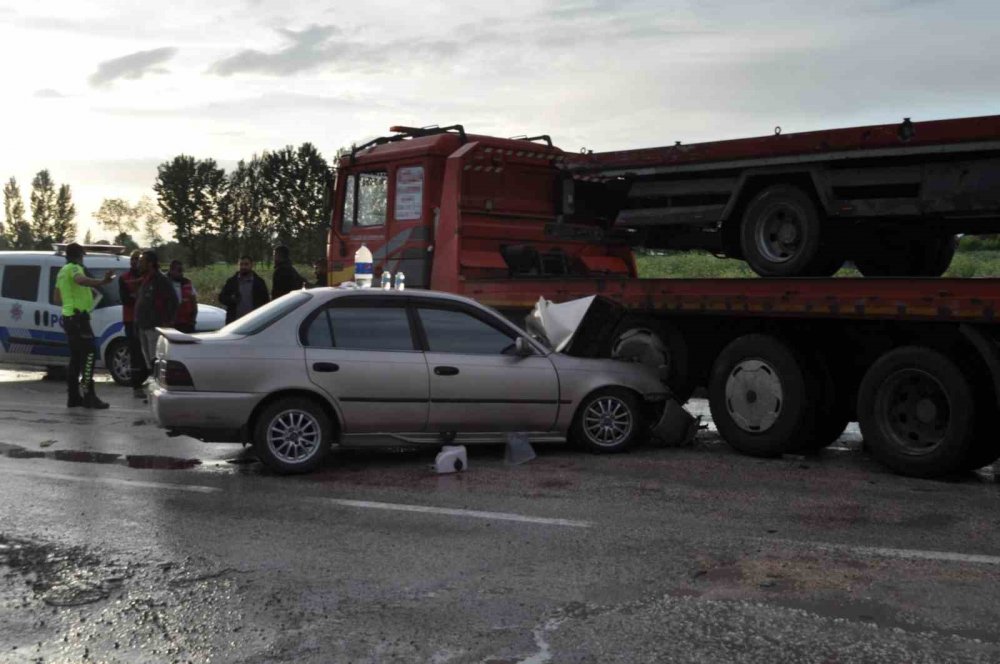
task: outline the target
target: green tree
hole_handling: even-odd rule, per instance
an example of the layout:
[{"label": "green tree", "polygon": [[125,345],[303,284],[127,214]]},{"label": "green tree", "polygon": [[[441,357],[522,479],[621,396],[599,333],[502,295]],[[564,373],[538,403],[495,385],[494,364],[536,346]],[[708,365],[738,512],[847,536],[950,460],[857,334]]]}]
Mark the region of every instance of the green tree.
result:
[{"label": "green tree", "polygon": [[202,264],[207,258],[208,239],[217,234],[221,226],[220,211],[222,207],[226,183],[225,172],[211,159],[199,160],[187,155],[181,155],[159,166],[154,189],[163,218],[173,227],[176,240],[188,251],[192,265]]},{"label": "green tree", "polygon": [[53,236],[56,242],[68,242],[76,239],[77,229],[74,221],[76,214],[76,209],[72,199],[71,190],[69,184],[64,184],[59,187],[56,200],[53,224]]},{"label": "green tree", "polygon": [[220,234],[228,250],[226,254],[227,260],[233,261],[241,254],[249,254],[258,258],[266,256],[270,241],[269,217],[266,208],[266,193],[262,177],[262,160],[255,154],[249,162],[241,160],[234,171],[229,174],[221,210],[222,226]]},{"label": "green tree", "polygon": [[288,146],[279,151],[263,155],[262,169],[269,229],[276,240],[289,245],[298,256],[307,255],[311,256],[317,252],[316,245],[324,245],[329,221],[328,189],[332,176],[329,165],[312,144],[305,143],[297,148]]},{"label": "green tree", "polygon": [[94,217],[100,222],[103,227],[117,235],[123,233],[129,234],[135,232],[138,227],[138,218],[136,210],[128,201],[120,198],[104,199]]},{"label": "green tree", "polygon": [[89,245],[93,244],[94,240],[93,239],[92,232],[89,228],[85,234],[83,241],[84,244]]},{"label": "green tree", "polygon": [[13,249],[31,249],[34,245],[34,240],[29,223],[25,220],[25,209],[20,190],[15,178],[11,177],[4,187],[4,220],[3,235],[6,245]]},{"label": "green tree", "polygon": [[117,246],[121,246],[125,248],[128,253],[136,249],[139,249],[139,246],[128,232],[120,232],[114,237],[113,244]]},{"label": "green tree", "polygon": [[32,190],[30,196],[31,216],[31,230],[34,241],[35,247],[42,249],[47,248],[56,241],[54,224],[56,216],[56,209],[57,195],[54,183],[47,168],[37,173],[32,182]]},{"label": "green tree", "polygon": [[149,196],[143,196],[137,204],[134,209],[142,229],[143,237],[148,247],[157,247],[164,244],[164,239],[161,233],[164,222],[163,217],[158,207]]}]

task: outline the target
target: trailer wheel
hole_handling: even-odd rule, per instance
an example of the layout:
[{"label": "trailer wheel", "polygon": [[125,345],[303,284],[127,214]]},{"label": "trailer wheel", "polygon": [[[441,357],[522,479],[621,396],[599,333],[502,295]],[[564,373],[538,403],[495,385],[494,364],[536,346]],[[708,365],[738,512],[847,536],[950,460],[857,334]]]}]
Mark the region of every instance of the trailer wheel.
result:
[{"label": "trailer wheel", "polygon": [[970,384],[958,367],[944,355],[928,348],[912,346],[896,349],[885,354],[868,370],[861,383],[858,396],[858,416],[862,434],[873,455],[888,467],[901,474],[917,477],[934,477],[960,470],[968,460],[976,429],[974,397]]},{"label": "trailer wheel", "polygon": [[894,241],[890,239],[873,239],[863,242],[867,247],[866,251],[854,259],[857,268],[865,277],[938,277],[944,274],[950,266],[957,247],[957,237],[952,235],[942,237],[936,236]]},{"label": "trailer wheel", "polygon": [[634,319],[625,319],[613,336],[614,340],[611,350],[611,356],[615,358],[640,363],[663,371],[663,383],[669,387],[675,399],[682,404],[689,399],[694,390],[693,381],[690,368],[687,344],[682,334],[671,324],[661,321]]},{"label": "trailer wheel", "polygon": [[792,449],[808,421],[810,414],[804,369],[805,365],[800,356],[785,344],[770,336],[753,334],[738,338],[723,349],[713,367],[709,384],[710,407],[713,419],[722,437],[733,447],[744,454],[761,457],[777,456]]},{"label": "trailer wheel", "polygon": [[747,208],[740,225],[740,240],[743,257],[754,271],[761,276],[792,276],[808,274],[823,267],[832,270],[834,259],[821,255],[820,241],[822,220],[814,202],[804,191],[791,185],[781,184],[766,188],[754,198]]}]

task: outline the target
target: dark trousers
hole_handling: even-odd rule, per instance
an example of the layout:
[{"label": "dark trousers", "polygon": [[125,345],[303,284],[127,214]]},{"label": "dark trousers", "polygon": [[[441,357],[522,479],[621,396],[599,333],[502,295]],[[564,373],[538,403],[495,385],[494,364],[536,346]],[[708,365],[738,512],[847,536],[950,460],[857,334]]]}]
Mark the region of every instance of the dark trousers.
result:
[{"label": "dark trousers", "polygon": [[140,337],[133,323],[128,322],[124,324],[124,331],[128,346],[130,367],[131,383],[132,387],[141,387],[149,374],[142,351]]},{"label": "dark trousers", "polygon": [[67,387],[70,397],[79,396],[79,385],[90,386],[93,382],[93,373],[96,357],[96,349],[94,336],[90,322],[90,317],[88,313],[78,313],[72,316],[63,316],[62,324],[67,335],[70,354],[70,358],[67,373]]}]

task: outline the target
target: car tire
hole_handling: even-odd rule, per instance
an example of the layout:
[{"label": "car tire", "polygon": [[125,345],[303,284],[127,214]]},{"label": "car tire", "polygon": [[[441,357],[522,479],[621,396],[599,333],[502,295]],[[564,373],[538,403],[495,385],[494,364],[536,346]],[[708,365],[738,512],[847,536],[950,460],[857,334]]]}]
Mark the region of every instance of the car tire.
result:
[{"label": "car tire", "polygon": [[266,406],[255,419],[252,429],[252,443],[258,458],[273,471],[282,474],[293,474],[309,472],[317,468],[329,452],[334,432],[333,424],[324,409],[317,402],[307,398],[289,397],[280,399]]},{"label": "car tire", "polygon": [[775,457],[796,448],[801,434],[806,432],[812,414],[807,387],[806,364],[800,355],[784,343],[769,335],[751,334],[737,338],[722,350],[713,367],[709,383],[709,403],[712,416],[720,435],[737,451],[754,457]]},{"label": "car tire", "polygon": [[570,438],[573,443],[593,453],[619,453],[625,451],[642,435],[645,430],[637,397],[631,392],[623,388],[602,388],[588,395],[581,403],[571,427]]},{"label": "car tire", "polygon": [[127,340],[123,338],[112,340],[107,349],[105,355],[105,368],[116,384],[124,386],[131,386],[131,355]]},{"label": "car tire", "polygon": [[861,381],[858,397],[858,419],[866,445],[876,459],[897,473],[914,477],[931,477],[940,476],[964,469],[971,460],[975,434],[977,430],[975,400],[971,385],[959,367],[942,353],[925,347],[912,346],[899,348],[886,353],[873,364]]},{"label": "car tire", "polygon": [[826,270],[832,270],[835,261],[823,255],[821,241],[823,220],[812,198],[800,188],[785,183],[766,188],[756,196],[747,207],[740,224],[740,245],[743,258],[759,276],[787,277],[811,274],[821,267]]}]

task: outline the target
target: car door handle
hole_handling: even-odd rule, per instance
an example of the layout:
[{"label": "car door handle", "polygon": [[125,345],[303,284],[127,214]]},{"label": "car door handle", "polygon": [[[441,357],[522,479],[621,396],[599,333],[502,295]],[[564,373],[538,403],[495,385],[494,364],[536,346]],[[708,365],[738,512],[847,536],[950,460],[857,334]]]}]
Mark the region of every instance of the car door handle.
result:
[{"label": "car door handle", "polygon": [[458,368],[449,366],[439,366],[434,368],[434,374],[441,376],[453,376],[458,374],[459,372]]},{"label": "car door handle", "polygon": [[318,362],[313,364],[314,371],[322,373],[328,373],[337,372],[340,366],[334,363],[324,362]]}]

